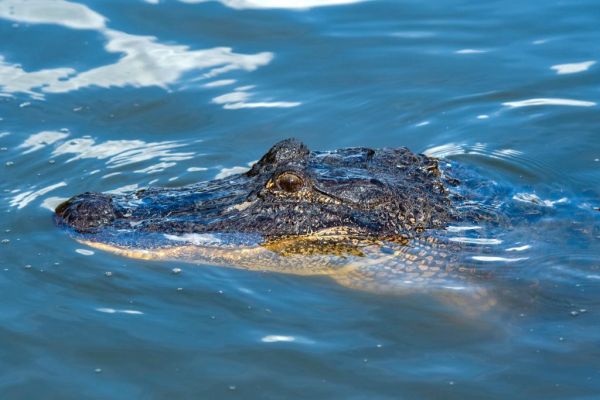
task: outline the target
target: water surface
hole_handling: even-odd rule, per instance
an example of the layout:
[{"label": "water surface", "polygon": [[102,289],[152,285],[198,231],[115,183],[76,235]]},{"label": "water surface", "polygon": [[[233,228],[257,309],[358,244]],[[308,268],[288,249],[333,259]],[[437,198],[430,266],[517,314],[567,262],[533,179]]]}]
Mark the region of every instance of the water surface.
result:
[{"label": "water surface", "polygon": [[[161,398],[526,399],[594,399],[600,397],[600,269],[597,214],[600,180],[599,8],[596,2],[436,1],[269,1],[265,0],[179,1],[5,1],[0,1],[0,277],[0,391],[2,399],[45,398]],[[494,249],[479,265],[495,273],[490,286],[505,299],[498,308],[473,316],[426,293],[404,296],[378,295],[345,288],[324,277],[299,277],[184,264],[130,260],[79,245],[52,224],[51,209],[59,200],[84,191],[126,191],[149,186],[180,186],[244,170],[276,141],[294,135],[316,150],[352,146],[403,147],[468,164],[506,187],[507,198],[544,207],[546,218],[525,229],[477,245]]]}]

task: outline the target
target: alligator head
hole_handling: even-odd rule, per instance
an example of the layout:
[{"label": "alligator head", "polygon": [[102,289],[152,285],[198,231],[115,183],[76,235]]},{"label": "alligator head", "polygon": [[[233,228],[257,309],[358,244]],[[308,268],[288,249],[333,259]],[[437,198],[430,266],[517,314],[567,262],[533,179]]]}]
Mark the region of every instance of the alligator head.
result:
[{"label": "alligator head", "polygon": [[310,150],[302,143],[291,138],[275,144],[248,172],[180,188],[150,188],[124,195],[85,193],[75,196],[57,207],[55,218],[58,225],[65,227],[79,240],[98,247],[103,245],[131,249],[145,249],[173,247],[178,245],[237,244],[247,241],[260,244],[302,241],[308,237],[333,238],[329,244],[342,237],[354,240],[401,240],[417,236],[425,230],[445,227],[456,213],[446,191],[447,181],[440,172],[437,160],[413,153],[405,148],[382,149],[350,148],[324,152]]}]

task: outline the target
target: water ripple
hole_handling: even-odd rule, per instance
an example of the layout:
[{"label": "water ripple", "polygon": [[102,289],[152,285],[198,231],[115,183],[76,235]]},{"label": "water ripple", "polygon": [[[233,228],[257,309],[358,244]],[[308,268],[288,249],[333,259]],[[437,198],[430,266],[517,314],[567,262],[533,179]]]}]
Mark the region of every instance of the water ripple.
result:
[{"label": "water ripple", "polygon": [[[209,68],[203,79],[211,78],[235,70],[252,71],[271,62],[274,53],[264,52],[252,54],[234,53],[230,47],[218,47],[194,51],[185,45],[159,43],[157,37],[136,35],[107,28],[105,24],[107,19],[83,5],[60,0],[52,2],[52,6],[15,0],[7,0],[0,4],[0,17],[20,22],[56,24],[73,29],[95,29],[106,38],[105,50],[110,53],[123,54],[116,63],[96,67],[85,71],[77,71],[71,67],[52,68],[29,72],[24,70],[19,64],[9,62],[0,54],[0,91],[5,94],[24,93],[36,99],[43,99],[45,94],[70,92],[91,86],[105,88],[130,86],[135,87],[159,86],[166,89],[171,85],[177,83],[185,73]],[[226,109],[270,107],[293,107],[300,104],[296,102],[274,101],[244,102],[251,95],[245,92],[244,98],[225,104]]]},{"label": "water ripple", "polygon": [[[344,5],[362,2],[363,0],[178,0],[185,3],[202,3],[210,1],[218,1],[228,7],[236,9],[267,9],[271,8],[290,9],[297,9],[302,10],[316,7],[329,6]],[[149,0],[153,3],[157,3],[159,0]]]},{"label": "water ripple", "polygon": [[25,207],[30,203],[39,197],[44,195],[58,188],[66,186],[66,182],[61,182],[54,184],[35,191],[31,190],[20,193],[12,198],[9,204],[13,207],[17,207],[17,209],[21,209]]},{"label": "water ripple", "polygon": [[586,71],[597,62],[592,60],[578,63],[560,64],[551,66],[551,69],[556,71],[556,73],[560,75],[563,74],[570,74],[582,72]]},{"label": "water ripple", "polygon": [[534,99],[529,99],[517,101],[504,102],[502,105],[512,108],[518,108],[536,106],[544,106],[548,105],[555,106],[563,106],[586,107],[592,107],[596,105],[595,102],[562,98],[532,98]]},{"label": "water ripple", "polygon": [[148,143],[140,140],[110,140],[96,144],[96,140],[88,136],[78,138],[75,138],[59,144],[52,153],[53,158],[64,155],[75,155],[66,161],[67,163],[82,159],[91,158],[102,160],[107,159],[106,164],[108,168],[114,168],[157,158],[161,161],[168,161],[174,157],[180,160],[192,159],[195,153],[191,152],[172,151],[184,146],[184,143],[173,141],[152,142]]},{"label": "water ripple", "polygon": [[461,237],[450,237],[448,241],[468,244],[489,245],[498,245],[503,243],[503,241],[499,239],[491,238],[481,238]]}]

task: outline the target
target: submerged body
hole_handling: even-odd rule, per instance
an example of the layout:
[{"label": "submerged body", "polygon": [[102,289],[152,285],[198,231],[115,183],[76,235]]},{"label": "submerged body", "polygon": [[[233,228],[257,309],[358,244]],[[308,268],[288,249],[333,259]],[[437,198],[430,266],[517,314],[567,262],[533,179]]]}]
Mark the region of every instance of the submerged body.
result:
[{"label": "submerged body", "polygon": [[485,239],[468,238],[470,232],[481,232],[511,224],[515,218],[526,221],[529,215],[539,215],[539,210],[520,209],[520,214],[510,218],[497,200],[503,194],[493,181],[482,179],[452,163],[413,153],[406,148],[388,149],[351,148],[327,152],[310,151],[302,142],[290,139],[277,144],[246,173],[180,188],[152,188],[125,195],[86,193],[74,197],[56,208],[56,222],[69,230],[76,239],[91,246],[134,258],[173,260],[304,275],[328,275],[345,286],[378,291],[393,291],[429,288],[464,289],[474,275],[485,276],[486,272],[473,267],[477,260],[485,260],[485,247],[470,248],[471,244],[486,244]]}]

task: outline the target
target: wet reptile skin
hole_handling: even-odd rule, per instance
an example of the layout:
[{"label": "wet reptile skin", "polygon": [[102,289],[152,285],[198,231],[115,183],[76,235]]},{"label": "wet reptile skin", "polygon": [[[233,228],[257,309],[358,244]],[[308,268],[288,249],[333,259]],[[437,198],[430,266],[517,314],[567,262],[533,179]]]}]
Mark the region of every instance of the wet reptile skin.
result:
[{"label": "wet reptile skin", "polygon": [[90,246],[133,258],[172,260],[302,275],[327,275],[345,286],[372,291],[403,291],[427,287],[458,287],[474,275],[461,262],[459,244],[448,241],[446,228],[452,224],[502,224],[502,217],[460,192],[461,182],[452,175],[451,168],[441,168],[440,161],[403,148],[385,149],[353,148],[322,152],[311,151],[300,141],[289,139],[274,145],[248,172],[180,188],[150,188],[126,195],[86,193],[74,197],[58,206],[55,215],[56,223],[65,228],[79,241]]}]

